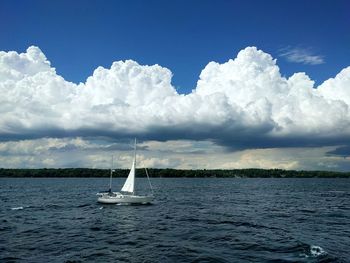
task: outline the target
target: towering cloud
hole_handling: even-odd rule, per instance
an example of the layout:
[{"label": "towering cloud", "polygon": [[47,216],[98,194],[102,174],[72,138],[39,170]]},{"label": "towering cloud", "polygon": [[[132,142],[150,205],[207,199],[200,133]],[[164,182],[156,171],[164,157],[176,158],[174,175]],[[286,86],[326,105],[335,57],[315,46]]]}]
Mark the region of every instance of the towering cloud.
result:
[{"label": "towering cloud", "polygon": [[0,52],[0,139],[5,140],[24,138],[89,136],[101,136],[116,137],[137,135],[146,139],[207,139],[236,148],[256,148],[261,147],[345,144],[350,136],[350,67],[344,69],[333,79],[328,80],[318,87],[314,87],[314,82],[304,73],[296,73],[288,78],[282,77],[274,59],[268,54],[254,47],[249,47],[239,52],[236,58],[222,64],[211,62],[203,69],[196,87],[191,94],[179,95],[171,83],[172,72],[158,65],[144,66],[130,60],[114,62],[109,70],[99,66],[85,83],[76,84],[67,81],[57,74],[39,48],[30,46],[25,53],[7,52]]}]

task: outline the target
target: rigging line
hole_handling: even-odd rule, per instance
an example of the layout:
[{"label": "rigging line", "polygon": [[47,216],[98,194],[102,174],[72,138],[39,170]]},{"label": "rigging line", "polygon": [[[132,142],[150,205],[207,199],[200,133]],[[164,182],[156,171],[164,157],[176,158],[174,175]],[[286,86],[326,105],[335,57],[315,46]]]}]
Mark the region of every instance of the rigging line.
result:
[{"label": "rigging line", "polygon": [[146,167],[145,169],[148,180],[152,193],[153,196],[154,194],[154,193],[152,185],[150,181],[150,180],[147,169]]}]

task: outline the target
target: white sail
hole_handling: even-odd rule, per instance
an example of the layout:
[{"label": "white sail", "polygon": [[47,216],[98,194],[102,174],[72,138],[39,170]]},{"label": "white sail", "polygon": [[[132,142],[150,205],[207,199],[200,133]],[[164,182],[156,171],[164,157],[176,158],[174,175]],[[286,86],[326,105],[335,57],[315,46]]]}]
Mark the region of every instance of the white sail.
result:
[{"label": "white sail", "polygon": [[127,192],[132,193],[134,192],[135,174],[135,160],[134,158],[133,163],[131,169],[127,178],[122,189],[120,190],[123,192]]}]

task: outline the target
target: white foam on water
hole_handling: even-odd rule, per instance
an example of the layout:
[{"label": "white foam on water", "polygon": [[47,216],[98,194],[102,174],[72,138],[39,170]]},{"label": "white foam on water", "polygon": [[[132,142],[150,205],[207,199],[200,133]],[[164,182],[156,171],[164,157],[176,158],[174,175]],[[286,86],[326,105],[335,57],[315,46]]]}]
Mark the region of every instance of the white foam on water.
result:
[{"label": "white foam on water", "polygon": [[10,209],[12,210],[21,210],[25,208],[22,206],[18,207],[14,207]]},{"label": "white foam on water", "polygon": [[99,209],[101,209],[99,210],[103,209],[103,207],[102,205]]},{"label": "white foam on water", "polygon": [[311,245],[310,250],[311,257],[312,256],[316,257],[327,254],[323,248],[319,246]]},{"label": "white foam on water", "polygon": [[300,256],[307,258],[313,257],[317,257],[325,255],[327,255],[327,253],[322,247],[314,245],[312,245],[309,247],[309,251],[308,251],[305,253],[300,254]]}]

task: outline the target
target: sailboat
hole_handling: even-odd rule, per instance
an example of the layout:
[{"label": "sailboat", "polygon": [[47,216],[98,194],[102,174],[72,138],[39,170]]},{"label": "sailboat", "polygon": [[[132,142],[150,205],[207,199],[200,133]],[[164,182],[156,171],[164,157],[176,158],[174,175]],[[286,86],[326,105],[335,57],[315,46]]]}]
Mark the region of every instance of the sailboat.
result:
[{"label": "sailboat", "polygon": [[116,204],[120,203],[131,204],[146,204],[150,203],[154,199],[153,190],[148,174],[147,169],[145,169],[148,180],[152,193],[153,194],[147,195],[137,195],[135,192],[136,158],[136,140],[135,138],[134,152],[134,156],[131,168],[128,176],[120,192],[113,192],[111,188],[112,184],[112,176],[114,171],[113,168],[113,156],[112,159],[112,165],[110,175],[110,180],[109,189],[107,192],[103,192],[97,193],[98,197],[97,201],[100,203],[109,204]]}]

